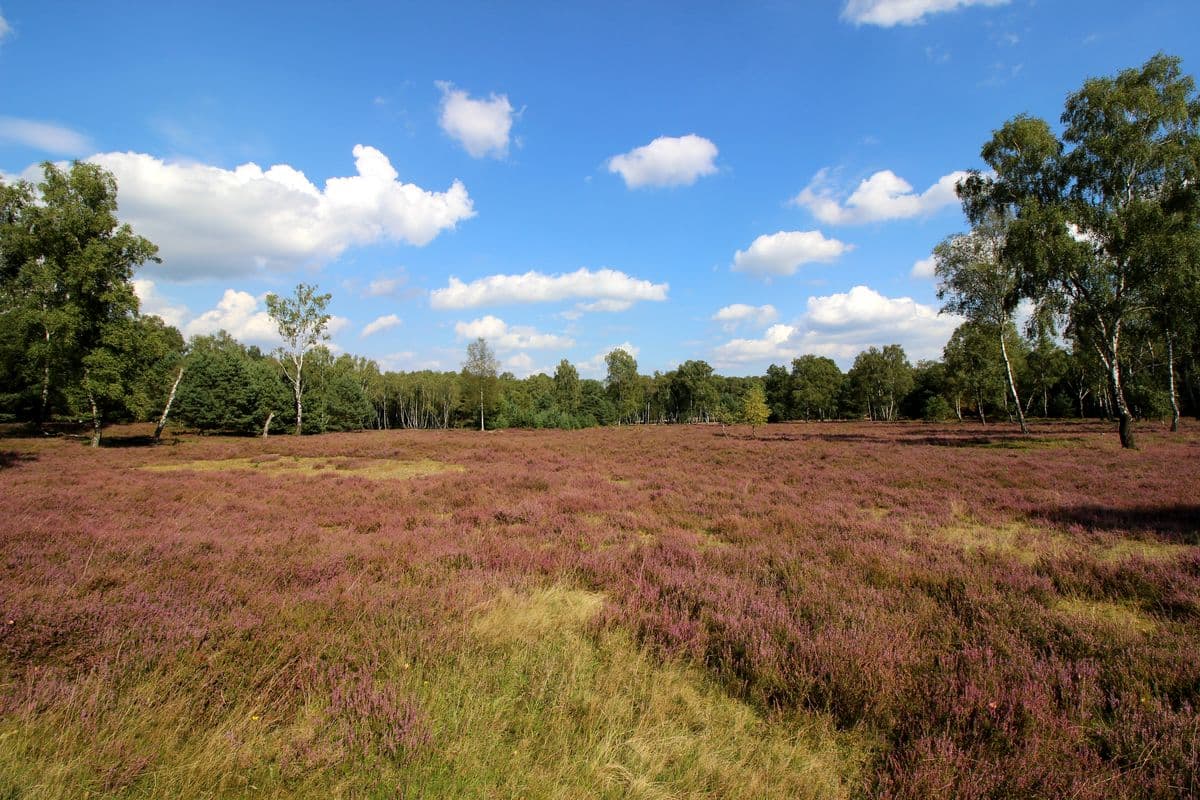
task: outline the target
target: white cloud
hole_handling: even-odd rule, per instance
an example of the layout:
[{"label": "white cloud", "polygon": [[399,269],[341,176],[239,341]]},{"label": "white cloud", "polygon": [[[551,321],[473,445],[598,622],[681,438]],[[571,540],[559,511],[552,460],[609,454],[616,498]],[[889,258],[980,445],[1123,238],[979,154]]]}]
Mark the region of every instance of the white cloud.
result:
[{"label": "white cloud", "polygon": [[180,278],[243,274],[260,269],[292,269],[336,259],[346,248],[384,241],[406,242],[420,247],[475,213],[465,187],[457,179],[446,192],[434,192],[400,181],[388,158],[376,148],[360,145],[353,148],[357,176],[328,179],[322,191],[301,172],[288,165],[275,165],[265,171],[251,162],[231,170],[195,163],[173,163],[135,152],[98,154],[87,159],[113,172],[120,185],[121,218],[159,246],[164,265],[155,268]]},{"label": "white cloud", "polygon": [[728,331],[732,331],[742,324],[750,324],[763,327],[778,318],[778,313],[775,307],[769,304],[758,306],[736,303],[721,308],[712,316],[712,320],[722,323],[722,327]]},{"label": "white cloud", "polygon": [[550,373],[550,368],[543,366],[539,367],[535,367],[533,358],[527,353],[523,352],[518,352],[509,356],[502,362],[505,371],[512,372],[517,378],[525,378],[538,373]]},{"label": "white cloud", "polygon": [[700,177],[715,173],[717,169],[714,162],[719,150],[712,141],[694,134],[690,134],[680,137],[659,137],[648,144],[608,159],[609,172],[620,174],[629,188],[691,185]]},{"label": "white cloud", "polygon": [[758,339],[736,338],[714,349],[714,364],[724,368],[789,360],[807,354],[830,356],[847,368],[856,355],[869,347],[900,343],[911,360],[940,357],[944,344],[962,319],[951,315],[941,315],[935,308],[919,303],[908,297],[890,298],[860,284],[847,292],[808,298],[806,312],[793,324],[775,324]]},{"label": "white cloud", "polygon": [[868,24],[883,27],[892,27],[896,25],[911,25],[919,23],[928,15],[950,11],[971,6],[996,6],[1008,4],[1009,0],[848,0],[842,12],[842,19],[858,25]]},{"label": "white cloud", "polygon": [[435,83],[442,92],[440,125],[446,133],[461,144],[473,158],[482,158],[489,155],[495,158],[503,158],[507,155],[514,111],[506,95],[491,94],[487,100],[471,98],[467,92],[456,88],[449,82],[440,81]]},{"label": "white cloud", "polygon": [[542,333],[529,326],[510,326],[501,319],[491,315],[487,315],[469,322],[458,322],[455,326],[455,333],[461,339],[484,338],[498,350],[537,349],[566,349],[574,345],[574,341],[568,337]]},{"label": "white cloud", "polygon": [[139,300],[141,313],[147,315],[158,316],[167,324],[177,327],[181,326],[191,314],[185,305],[175,305],[158,293],[155,283],[151,280],[140,278],[136,278],[132,280],[133,289]]},{"label": "white cloud", "polygon": [[842,202],[837,193],[829,184],[829,170],[823,168],[804,189],[793,199],[793,203],[807,208],[822,223],[838,225],[850,225],[913,217],[930,214],[946,206],[958,203],[955,185],[969,174],[964,171],[957,171],[943,176],[921,194],[916,194],[910,184],[889,170],[878,171],[865,180]]},{"label": "white cloud", "polygon": [[633,306],[633,301],[629,300],[615,299],[604,299],[586,303],[581,303],[576,306],[579,311],[596,312],[620,312],[626,310]]},{"label": "white cloud", "polygon": [[624,350],[636,359],[640,351],[638,347],[627,341],[617,345],[605,348],[594,355],[590,358],[580,362],[576,365],[579,373],[582,377],[595,378],[605,378],[607,371],[606,356],[614,350]]},{"label": "white cloud", "polygon": [[402,321],[396,314],[388,314],[377,318],[365,326],[361,333],[361,337],[367,337],[379,332],[402,325]]},{"label": "white cloud", "polygon": [[936,310],[920,304],[908,297],[889,298],[864,285],[857,285],[848,292],[808,298],[806,319],[815,327],[825,330],[859,328],[866,326],[883,327],[900,331],[913,321],[936,319],[938,315]]},{"label": "white cloud", "polygon": [[394,295],[407,284],[407,276],[403,275],[392,277],[382,277],[371,280],[368,284],[364,293],[367,297],[380,297]]},{"label": "white cloud", "polygon": [[214,334],[223,329],[236,339],[245,343],[274,347],[281,343],[276,325],[258,299],[249,293],[227,288],[216,307],[204,312],[186,324],[183,331],[186,336]]},{"label": "white cloud", "polygon": [[776,324],[767,329],[762,337],[758,339],[737,338],[719,346],[714,351],[715,360],[718,365],[726,365],[782,359],[786,361],[797,355],[790,343],[791,338],[797,333],[797,328],[790,325]]},{"label": "white cloud", "polygon": [[[24,146],[55,155],[72,156],[83,155],[93,147],[88,137],[69,128],[52,123],[16,118],[0,116],[0,143],[10,143]],[[6,31],[4,20],[0,16],[0,40]]]},{"label": "white cloud", "polygon": [[758,236],[746,251],[739,250],[735,253],[732,269],[762,276],[778,275],[783,276],[794,274],[802,264],[817,262],[830,262],[854,247],[835,239],[826,238],[820,231],[781,231],[774,234]]},{"label": "white cloud", "polygon": [[[196,335],[211,335],[223,329],[240,342],[271,348],[281,345],[281,341],[276,323],[267,312],[263,300],[247,292],[227,288],[215,307],[198,315],[183,325],[182,331],[187,338]],[[350,319],[334,315],[327,321],[326,332],[332,337],[351,326]],[[327,340],[324,345],[334,352],[342,352],[343,348]]]},{"label": "white cloud", "polygon": [[914,278],[920,278],[925,279],[934,277],[936,268],[936,257],[932,256],[917,260],[912,266],[910,275]]},{"label": "white cloud", "polygon": [[0,43],[12,33],[12,28],[2,14],[0,14]]},{"label": "white cloud", "polygon": [[436,309],[460,309],[491,305],[560,301],[568,299],[589,299],[595,301],[613,301],[617,303],[631,303],[639,301],[663,301],[667,299],[668,283],[654,284],[649,281],[635,278],[619,271],[605,268],[593,271],[583,267],[574,272],[551,275],[533,271],[518,275],[493,275],[466,283],[452,276],[447,287],[432,291],[430,297],[431,306]]}]

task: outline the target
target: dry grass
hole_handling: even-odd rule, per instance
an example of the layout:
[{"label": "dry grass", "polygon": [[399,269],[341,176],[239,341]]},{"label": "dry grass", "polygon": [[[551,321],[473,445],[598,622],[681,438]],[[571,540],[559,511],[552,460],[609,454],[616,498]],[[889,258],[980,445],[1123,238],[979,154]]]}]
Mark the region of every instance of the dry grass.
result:
[{"label": "dry grass", "polygon": [[1120,603],[1076,597],[1064,597],[1056,600],[1052,607],[1075,625],[1081,623],[1095,626],[1124,639],[1137,638],[1154,633],[1158,625],[1153,619],[1128,603]]},{"label": "dry grass", "polygon": [[196,460],[178,463],[144,465],[141,469],[157,472],[189,471],[194,472],[256,471],[261,473],[314,476],[319,475],[349,475],[377,480],[402,480],[449,472],[462,472],[464,467],[428,459],[409,461],[391,459],[288,456],[269,454],[262,456]]},{"label": "dry grass", "polygon": [[1012,558],[1027,566],[1033,566],[1044,558],[1059,558],[1082,553],[1099,562],[1112,563],[1135,557],[1152,561],[1169,561],[1190,552],[1193,548],[1188,545],[1152,540],[1109,535],[1089,538],[1074,537],[1053,529],[1021,521],[987,524],[963,519],[955,524],[935,528],[932,533],[937,539],[959,547],[968,554],[985,553]]},{"label": "dry grass", "polygon": [[[499,782],[486,795],[499,797],[778,798],[846,798],[870,752],[860,736],[836,733],[828,720],[815,715],[796,715],[785,724],[771,723],[745,704],[733,699],[698,671],[673,662],[663,663],[633,645],[623,632],[597,631],[589,624],[604,602],[601,594],[555,586],[524,594],[506,593],[490,604],[471,626],[478,639],[463,653],[454,678],[443,674],[436,680],[441,696],[459,703],[434,715],[457,721],[447,738],[457,739],[473,729],[495,732],[493,747],[473,748],[453,764],[457,772],[493,774]],[[491,773],[488,763],[508,762],[507,772]],[[445,701],[430,693],[429,704],[435,709]]]}]

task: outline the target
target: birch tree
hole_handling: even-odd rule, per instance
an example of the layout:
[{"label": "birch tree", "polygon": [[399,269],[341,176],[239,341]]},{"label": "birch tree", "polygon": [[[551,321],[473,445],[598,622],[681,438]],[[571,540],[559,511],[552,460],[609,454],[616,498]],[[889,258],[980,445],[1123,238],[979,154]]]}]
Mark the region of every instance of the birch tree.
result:
[{"label": "birch tree", "polygon": [[992,334],[999,343],[999,352],[1003,362],[1006,387],[1013,401],[1022,433],[1029,433],[1006,340],[1019,299],[1019,275],[1002,257],[1007,231],[1007,221],[1000,213],[994,212],[980,217],[971,232],[948,237],[934,249],[935,269],[939,284],[937,295],[944,303],[941,312],[961,315]]},{"label": "birch tree", "polygon": [[478,407],[481,432],[485,430],[485,405],[495,395],[498,372],[498,362],[492,350],[484,338],[480,337],[468,344],[466,361],[463,366],[463,374],[467,381],[472,398],[478,398]]},{"label": "birch tree", "polygon": [[317,294],[317,287],[301,283],[296,288],[292,297],[281,297],[271,293],[265,297],[269,316],[274,320],[284,345],[276,351],[276,358],[293,389],[295,408],[295,435],[301,435],[303,422],[303,400],[305,385],[303,370],[306,355],[322,342],[329,339],[327,328],[330,317],[326,310],[331,294]]},{"label": "birch tree", "polygon": [[959,187],[966,212],[975,225],[993,213],[1005,213],[1011,220],[1003,256],[1019,277],[1021,294],[1058,312],[1068,321],[1067,334],[1096,353],[1103,365],[1123,447],[1136,447],[1132,412],[1126,398],[1124,333],[1132,322],[1155,310],[1161,269],[1169,269],[1150,244],[1166,228],[1187,224],[1200,188],[1200,105],[1192,78],[1181,73],[1179,58],[1160,55],[1115,77],[1090,79],[1067,99],[1061,120],[1065,130],[1060,141],[1044,120],[1022,115],[1008,121],[984,146],[981,154],[993,174],[974,174]]}]

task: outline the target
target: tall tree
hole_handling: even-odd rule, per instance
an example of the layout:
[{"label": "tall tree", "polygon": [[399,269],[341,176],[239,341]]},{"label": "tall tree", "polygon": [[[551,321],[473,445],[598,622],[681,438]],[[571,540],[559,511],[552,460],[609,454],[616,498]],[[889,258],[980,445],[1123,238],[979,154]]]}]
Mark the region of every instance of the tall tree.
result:
[{"label": "tall tree", "polygon": [[607,367],[605,385],[617,414],[618,425],[623,420],[632,421],[637,415],[641,405],[641,384],[638,378],[637,363],[633,355],[622,348],[615,348],[606,355],[605,360]]},{"label": "tall tree", "polygon": [[793,370],[790,374],[785,366],[772,364],[768,366],[764,380],[764,394],[773,417],[778,421],[793,419],[793,403],[795,396],[793,382],[796,361],[793,361]]},{"label": "tall tree", "polygon": [[295,418],[295,435],[301,435],[303,428],[303,398],[305,387],[303,371],[305,359],[308,353],[328,338],[327,327],[330,317],[326,310],[331,294],[317,294],[317,287],[302,283],[297,285],[292,297],[281,297],[272,293],[265,296],[268,313],[275,322],[284,345],[276,351],[276,358],[292,386],[294,396]]},{"label": "tall tree", "polygon": [[845,377],[837,365],[831,358],[812,355],[804,355],[792,361],[791,383],[793,387],[792,397],[794,407],[805,420],[816,418],[824,420],[832,418],[836,415],[837,397]]},{"label": "tall tree", "polygon": [[480,431],[485,431],[485,407],[487,400],[495,394],[498,375],[498,362],[493,352],[485,339],[480,337],[468,344],[466,360],[463,365],[463,374],[468,384],[470,396],[478,399]]},{"label": "tall tree", "polygon": [[719,402],[719,393],[712,366],[703,360],[689,360],[681,364],[672,374],[670,385],[671,401],[675,408],[677,422],[707,422],[711,420],[717,409]]},{"label": "tall tree", "polygon": [[957,391],[971,398],[981,423],[986,424],[987,404],[999,401],[1006,387],[999,355],[999,345],[988,324],[969,319],[956,329],[944,347],[943,356],[947,379]]},{"label": "tall tree", "polygon": [[990,331],[999,343],[999,353],[1003,362],[1006,385],[1013,401],[1022,433],[1029,433],[1006,340],[1016,306],[1020,298],[1018,273],[1002,257],[1009,222],[997,211],[979,216],[971,232],[949,237],[934,248],[935,268],[939,283],[937,295],[944,303],[941,311],[962,315],[986,331]]},{"label": "tall tree", "polygon": [[157,247],[117,219],[117,185],[114,176],[97,165],[76,162],[66,169],[47,162],[42,165],[43,179],[35,188],[25,182],[0,190],[0,281],[12,335],[23,344],[27,363],[32,363],[40,386],[37,416],[40,423],[49,415],[56,387],[67,390],[68,397],[87,410],[92,420],[92,446],[98,446],[106,407],[120,400],[130,375],[120,349],[137,338],[128,329],[139,308],[131,281],[134,268],[157,257]]},{"label": "tall tree", "polygon": [[553,378],[556,403],[562,412],[572,417],[579,412],[582,396],[582,392],[578,370],[566,359],[562,359],[557,366]]},{"label": "tall tree", "polygon": [[872,347],[858,355],[847,376],[852,391],[870,419],[892,421],[896,420],[899,403],[913,387],[913,370],[902,347],[896,343],[880,349]]},{"label": "tall tree", "polygon": [[1130,322],[1154,309],[1158,272],[1166,267],[1149,244],[1165,227],[1185,226],[1179,215],[1194,207],[1200,173],[1200,105],[1193,80],[1181,72],[1179,59],[1159,54],[1137,69],[1125,70],[1113,78],[1094,78],[1068,97],[1061,120],[1065,128],[1061,141],[1041,119],[1021,115],[1007,122],[982,149],[982,156],[995,175],[974,174],[961,187],[965,208],[974,224],[993,212],[1007,214],[1012,220],[1003,254],[1019,276],[1022,293],[1066,316],[1071,336],[1095,351],[1104,366],[1123,447],[1136,447],[1132,414],[1125,395],[1123,334]]}]

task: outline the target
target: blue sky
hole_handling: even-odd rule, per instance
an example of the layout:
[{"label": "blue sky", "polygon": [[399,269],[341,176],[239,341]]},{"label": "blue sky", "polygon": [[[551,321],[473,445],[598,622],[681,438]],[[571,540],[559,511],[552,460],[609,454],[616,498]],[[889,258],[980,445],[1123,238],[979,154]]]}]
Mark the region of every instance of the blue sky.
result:
[{"label": "blue sky", "polygon": [[0,2],[0,173],[34,178],[41,160],[93,159],[118,175],[122,216],[160,247],[164,263],[145,265],[136,275],[143,308],[194,334],[225,328],[245,342],[272,344],[262,297],[309,281],[332,293],[333,347],[371,357],[388,369],[459,369],[468,339],[483,334],[514,374],[548,371],[564,356],[595,378],[609,349],[625,345],[646,373],[698,357],[727,374],[756,374],[805,352],[832,356],[845,368],[864,347],[900,342],[913,358],[937,357],[956,320],[937,314],[936,286],[927,272],[931,247],[966,226],[952,192],[957,171],[980,167],[980,145],[1008,118],[1023,111],[1057,121],[1065,96],[1090,76],[1110,75],[1162,51],[1183,57],[1185,72],[1200,73],[1200,5],[1193,0],[1134,3],[1099,0],[847,0],[785,3],[649,3],[229,4]]}]

